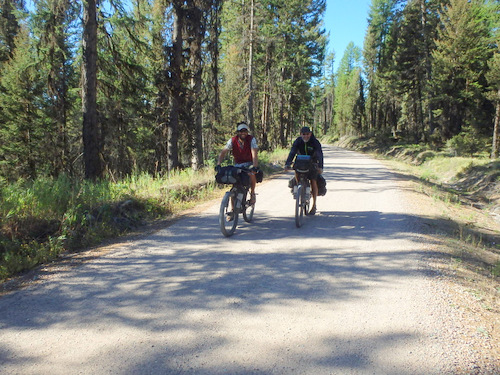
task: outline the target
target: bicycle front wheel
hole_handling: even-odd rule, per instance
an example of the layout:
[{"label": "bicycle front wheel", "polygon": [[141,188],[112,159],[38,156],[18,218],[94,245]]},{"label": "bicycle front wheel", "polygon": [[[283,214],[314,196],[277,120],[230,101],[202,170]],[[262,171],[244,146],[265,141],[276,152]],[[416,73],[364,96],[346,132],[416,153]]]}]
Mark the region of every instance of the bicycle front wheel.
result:
[{"label": "bicycle front wheel", "polygon": [[243,217],[245,221],[249,223],[253,221],[253,217],[255,208],[255,203],[249,206],[248,199],[245,204],[245,207],[243,211]]},{"label": "bicycle front wheel", "polygon": [[231,236],[234,232],[236,228],[238,220],[238,214],[236,210],[234,210],[233,203],[236,200],[235,193],[227,191],[224,196],[221,203],[219,215],[219,221],[220,229],[223,235],[227,237]]},{"label": "bicycle front wheel", "polygon": [[296,227],[298,228],[302,226],[303,217],[304,211],[304,203],[305,193],[302,185],[299,185],[297,189],[296,201],[295,208],[295,219]]}]

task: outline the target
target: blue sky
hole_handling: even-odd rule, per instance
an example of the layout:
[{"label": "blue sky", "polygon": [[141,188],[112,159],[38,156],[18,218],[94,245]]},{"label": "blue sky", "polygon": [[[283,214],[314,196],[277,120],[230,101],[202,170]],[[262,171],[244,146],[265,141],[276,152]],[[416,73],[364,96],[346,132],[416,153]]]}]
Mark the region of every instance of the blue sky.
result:
[{"label": "blue sky", "polygon": [[357,46],[362,48],[367,26],[368,14],[372,0],[326,0],[327,5],[324,21],[326,31],[330,33],[329,51],[333,50],[335,53],[335,70],[336,70],[347,46],[351,41]]}]

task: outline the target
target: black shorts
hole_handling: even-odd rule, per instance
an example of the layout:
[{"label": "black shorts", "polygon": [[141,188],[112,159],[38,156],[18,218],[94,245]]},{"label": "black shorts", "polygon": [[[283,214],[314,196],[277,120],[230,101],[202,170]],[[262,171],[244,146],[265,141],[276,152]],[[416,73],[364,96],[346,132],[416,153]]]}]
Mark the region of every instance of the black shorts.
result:
[{"label": "black shorts", "polygon": [[312,168],[310,168],[309,173],[308,171],[307,178],[310,180],[317,180],[318,178],[319,173],[318,172],[318,168],[317,164],[313,163]]},{"label": "black shorts", "polygon": [[317,180],[318,178],[319,173],[318,172],[318,168],[317,164],[313,164],[313,168],[311,168],[308,174],[308,179],[311,180]]}]

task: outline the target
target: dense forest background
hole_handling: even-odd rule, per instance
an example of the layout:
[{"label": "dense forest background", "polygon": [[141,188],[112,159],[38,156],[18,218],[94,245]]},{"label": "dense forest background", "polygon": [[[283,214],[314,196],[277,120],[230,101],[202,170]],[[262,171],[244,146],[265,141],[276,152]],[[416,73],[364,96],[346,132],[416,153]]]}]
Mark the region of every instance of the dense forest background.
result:
[{"label": "dense forest background", "polygon": [[180,168],[199,168],[211,160],[242,119],[248,122],[262,149],[285,148],[303,125],[312,126],[316,134],[337,138],[349,135],[425,144],[437,148],[446,146],[463,153],[487,152],[493,157],[498,157],[498,125],[500,114],[499,1],[457,0],[373,0],[368,17],[369,24],[363,48],[350,44],[344,52],[337,70],[333,71],[335,55],[326,53],[328,40],[324,27],[325,0],[87,0],[82,2],[70,0],[0,0],[0,181],[5,183],[42,176],[67,176],[91,179],[110,178],[116,180],[136,172],[162,175]]}]

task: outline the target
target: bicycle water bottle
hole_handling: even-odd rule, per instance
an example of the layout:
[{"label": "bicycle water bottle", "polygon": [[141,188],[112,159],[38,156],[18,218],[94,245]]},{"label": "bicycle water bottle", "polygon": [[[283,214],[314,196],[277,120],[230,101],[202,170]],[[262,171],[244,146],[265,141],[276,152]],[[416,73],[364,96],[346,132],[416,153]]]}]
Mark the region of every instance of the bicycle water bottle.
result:
[{"label": "bicycle water bottle", "polygon": [[309,200],[310,198],[310,187],[306,187],[306,200]]}]

